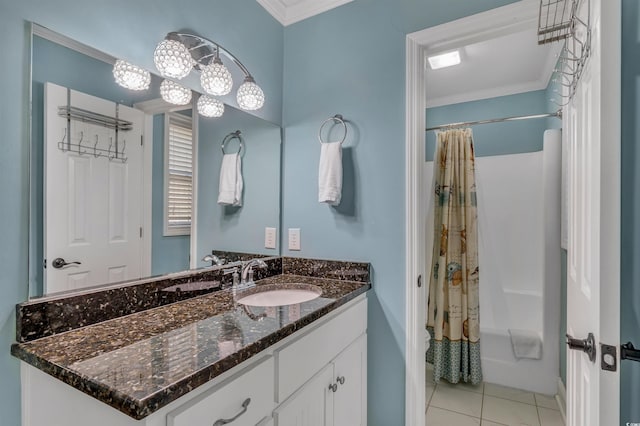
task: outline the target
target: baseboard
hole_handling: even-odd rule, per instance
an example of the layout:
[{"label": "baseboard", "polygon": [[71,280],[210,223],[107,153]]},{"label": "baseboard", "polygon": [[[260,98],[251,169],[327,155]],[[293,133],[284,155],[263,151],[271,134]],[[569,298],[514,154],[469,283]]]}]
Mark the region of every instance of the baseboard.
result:
[{"label": "baseboard", "polygon": [[560,377],[557,381],[558,387],[557,393],[555,397],[564,422],[566,425],[566,389],[564,384]]}]

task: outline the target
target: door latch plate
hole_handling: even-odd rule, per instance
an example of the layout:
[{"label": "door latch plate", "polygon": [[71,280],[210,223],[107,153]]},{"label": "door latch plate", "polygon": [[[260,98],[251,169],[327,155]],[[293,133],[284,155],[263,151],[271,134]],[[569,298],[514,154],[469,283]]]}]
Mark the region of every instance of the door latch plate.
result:
[{"label": "door latch plate", "polygon": [[605,371],[615,372],[617,369],[617,353],[616,346],[601,344],[601,369]]}]

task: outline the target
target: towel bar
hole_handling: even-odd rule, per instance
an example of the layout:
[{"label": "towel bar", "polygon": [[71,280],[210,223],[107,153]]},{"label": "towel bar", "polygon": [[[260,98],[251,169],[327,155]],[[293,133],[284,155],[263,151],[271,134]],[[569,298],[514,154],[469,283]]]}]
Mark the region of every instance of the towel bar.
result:
[{"label": "towel bar", "polygon": [[221,145],[221,148],[223,155],[226,154],[225,150],[225,146],[227,142],[231,141],[233,139],[238,139],[240,143],[240,148],[239,146],[238,154],[242,154],[244,151],[244,142],[240,130],[236,130],[235,132],[232,132],[225,136]]},{"label": "towel bar", "polygon": [[342,125],[344,129],[344,135],[340,143],[341,144],[344,142],[347,136],[347,127],[344,119],[342,115],[341,114],[337,114],[332,117],[330,117],[323,121],[323,122],[320,127],[318,134],[318,138],[320,143],[324,143],[321,134],[322,130],[327,123],[331,121],[336,122],[342,124]]}]

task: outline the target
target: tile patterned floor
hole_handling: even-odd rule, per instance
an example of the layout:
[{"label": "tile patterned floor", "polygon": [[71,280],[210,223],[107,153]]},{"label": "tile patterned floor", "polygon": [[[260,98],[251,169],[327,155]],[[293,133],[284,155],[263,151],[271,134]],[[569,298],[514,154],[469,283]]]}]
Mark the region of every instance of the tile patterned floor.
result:
[{"label": "tile patterned floor", "polygon": [[451,385],[442,380],[438,385],[433,382],[432,370],[427,368],[426,398],[426,426],[565,426],[554,397],[529,392],[488,383],[475,386],[465,384]]}]

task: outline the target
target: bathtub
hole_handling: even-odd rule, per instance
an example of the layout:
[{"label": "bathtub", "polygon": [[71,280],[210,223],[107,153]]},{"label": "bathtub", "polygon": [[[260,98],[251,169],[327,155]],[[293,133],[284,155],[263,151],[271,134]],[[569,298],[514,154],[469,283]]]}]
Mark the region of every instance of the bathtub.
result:
[{"label": "bathtub", "polygon": [[[561,280],[560,224],[561,148],[558,131],[546,131],[543,151],[521,154],[476,158],[476,170],[479,238],[481,359],[484,381],[546,394],[556,394],[559,373],[560,294]],[[541,360],[515,359],[508,329],[533,330],[542,339],[543,353]],[[432,164],[427,169],[428,188],[432,187]],[[426,247],[431,247],[433,235],[428,235]],[[431,214],[427,223],[433,224]]]}]

